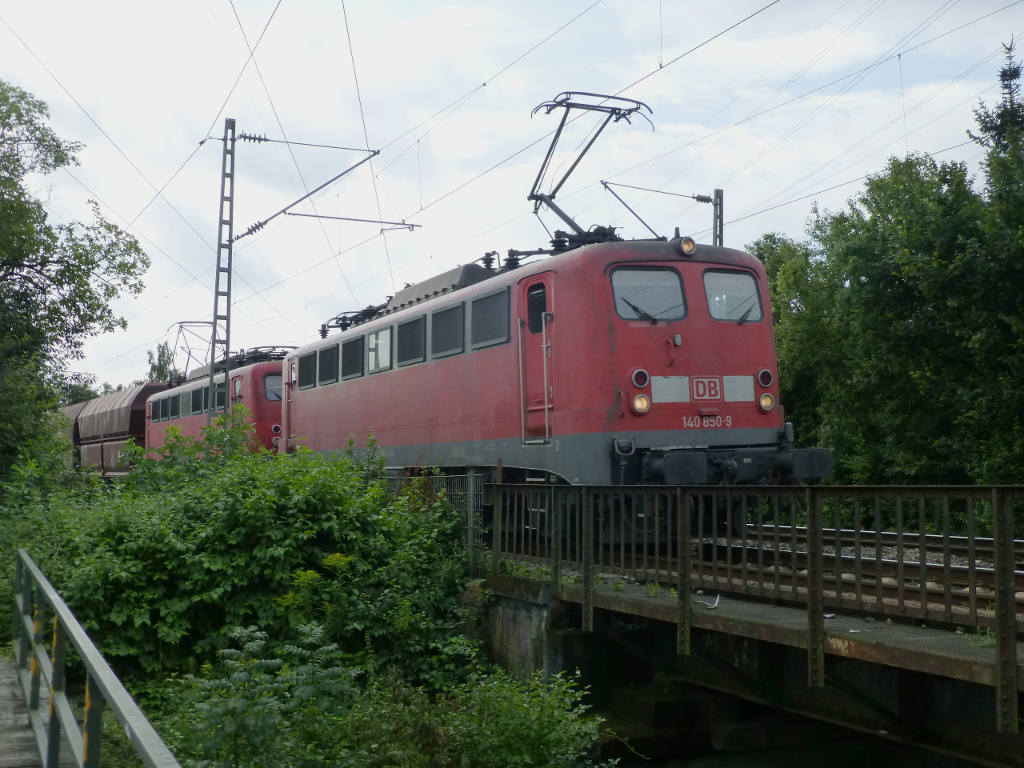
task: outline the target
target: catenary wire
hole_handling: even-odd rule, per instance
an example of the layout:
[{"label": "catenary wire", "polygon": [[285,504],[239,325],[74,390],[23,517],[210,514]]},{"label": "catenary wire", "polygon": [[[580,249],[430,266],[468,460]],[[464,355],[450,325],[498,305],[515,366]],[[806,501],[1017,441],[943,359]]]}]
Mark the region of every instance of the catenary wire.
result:
[{"label": "catenary wire", "polygon": [[[236,8],[234,0],[230,0],[230,5],[240,32],[247,48],[250,52],[250,59],[256,72],[279,129],[284,139],[290,157],[303,188],[308,197],[310,191],[288,138],[284,126],[255,56],[255,52],[250,43]],[[327,245],[329,252],[333,255],[339,273],[343,281],[355,300],[355,294],[351,290],[347,276],[337,256],[323,221],[318,219],[317,223]],[[311,200],[310,204],[313,209],[314,213],[318,213],[315,202]]]},{"label": "catenary wire", "polygon": [[[450,197],[473,183],[549,138],[555,132],[551,131],[539,137],[510,155],[492,165],[486,169],[454,187],[428,203],[421,206],[419,210],[402,218],[402,220],[408,220]],[[666,68],[672,64],[676,63],[686,56],[721,36],[725,32],[735,28],[740,24],[754,17],[768,8],[775,4],[779,0],[773,0],[775,1],[764,6],[758,11],[733,24],[722,32],[716,34],[690,49],[686,52],[676,57],[661,68]],[[296,272],[281,281],[261,290],[261,292],[268,290],[273,287],[316,268],[320,264],[314,264]],[[518,61],[525,57],[526,53],[511,64],[500,70],[498,74],[501,74]],[[546,38],[545,41],[549,39],[571,22],[568,22]],[[368,238],[352,247],[358,247],[365,244],[375,238]],[[404,134],[403,136],[415,130],[430,120],[428,119]],[[582,12],[577,17],[593,8],[598,3],[594,3]],[[383,146],[388,147],[396,141],[393,139],[390,143]],[[653,74],[660,70],[656,70],[648,74]],[[441,114],[442,110],[434,115]],[[1018,0],[1018,2],[1024,2],[1024,0]],[[466,94],[467,97],[472,94]]]},{"label": "catenary wire", "polygon": [[[895,54],[882,59],[878,59],[869,64],[795,96],[787,100],[707,133],[695,139],[690,140],[610,175],[606,178],[615,178],[631,172],[651,163],[659,161],[670,155],[691,147],[753,120],[800,101],[830,87],[862,73],[876,68],[881,64],[894,59]],[[962,30],[972,25],[1024,2],[1024,0],[1015,0],[997,9],[899,52],[905,55]]]},{"label": "catenary wire", "polygon": [[[344,0],[339,0],[341,8],[350,56],[353,77],[366,149],[370,152],[370,145],[363,101],[358,76],[354,51],[347,12]],[[383,216],[376,175],[373,170],[373,161],[371,156],[369,163],[372,184],[378,217],[383,221]],[[392,287],[395,291],[395,284],[387,237],[382,229],[381,237]]]},{"label": "catenary wire", "polygon": [[[204,136],[209,136],[235,90],[267,31],[283,0],[278,0],[266,22],[255,44],[251,49],[248,57],[236,77]],[[197,153],[207,140],[204,137],[159,189],[131,220],[130,225],[134,224],[157,199],[161,197],[164,190],[170,185]]]}]

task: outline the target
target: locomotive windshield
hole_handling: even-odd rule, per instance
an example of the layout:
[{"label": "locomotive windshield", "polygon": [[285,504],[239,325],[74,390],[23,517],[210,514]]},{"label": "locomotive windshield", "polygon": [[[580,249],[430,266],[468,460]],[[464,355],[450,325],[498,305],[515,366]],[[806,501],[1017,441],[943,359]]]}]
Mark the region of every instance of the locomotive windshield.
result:
[{"label": "locomotive windshield", "polygon": [[642,320],[655,324],[660,321],[669,322],[685,319],[686,308],[681,279],[676,270],[664,268],[620,268],[611,272],[611,280],[616,310],[620,317],[630,320]]},{"label": "locomotive windshield", "polygon": [[265,393],[267,401],[280,401],[282,389],[282,375],[279,373],[266,374],[264,378]]},{"label": "locomotive windshield", "polygon": [[756,282],[753,276],[746,272],[730,271],[706,271],[703,276],[710,315],[715,319],[735,321],[739,324],[760,321],[763,315]]}]

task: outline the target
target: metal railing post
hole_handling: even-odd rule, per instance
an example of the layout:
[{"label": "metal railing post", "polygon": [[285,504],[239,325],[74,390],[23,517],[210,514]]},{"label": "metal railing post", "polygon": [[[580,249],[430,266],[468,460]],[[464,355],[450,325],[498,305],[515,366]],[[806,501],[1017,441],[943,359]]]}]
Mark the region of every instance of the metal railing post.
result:
[{"label": "metal railing post", "polygon": [[466,543],[467,563],[469,575],[473,577],[478,575],[476,551],[475,498],[476,482],[477,476],[470,472],[466,477]]},{"label": "metal railing post", "polygon": [[104,704],[103,697],[94,682],[91,674],[87,676],[85,691],[85,717],[83,725],[83,768],[100,768],[100,751],[102,739],[102,716]]},{"label": "metal railing post", "polygon": [[25,628],[26,618],[31,615],[32,595],[31,580],[19,556],[16,560],[15,587],[16,600],[20,600],[20,609],[14,612],[12,616],[14,638],[17,643],[17,663],[19,670],[27,670],[30,647],[30,639]]},{"label": "metal railing post", "polygon": [[584,631],[593,631],[594,627],[594,522],[593,493],[588,487],[581,490],[583,539],[583,611],[582,622]]},{"label": "metal railing post", "polygon": [[813,687],[825,687],[824,652],[824,613],[822,547],[822,516],[821,493],[817,488],[808,488],[805,494],[807,518],[807,610],[808,632],[807,644],[808,660],[808,686]]},{"label": "metal railing post", "polygon": [[60,719],[56,710],[58,698],[65,694],[66,638],[61,626],[59,616],[55,615],[53,619],[52,659],[52,671],[53,675],[50,686],[49,713],[49,720],[47,732],[47,744],[45,768],[57,768],[60,760],[61,729],[60,724]]},{"label": "metal railing post", "polygon": [[41,673],[41,668],[37,655],[38,649],[42,648],[42,622],[39,601],[35,600],[33,604],[32,616],[33,634],[29,656],[30,680],[29,700],[28,705],[30,711],[38,710],[39,706]]},{"label": "metal railing post", "polygon": [[563,526],[563,506],[556,507],[556,496],[554,486],[548,488],[548,514],[551,525],[551,540],[550,547],[551,569],[551,581],[552,593],[557,599],[561,592],[561,559],[562,531],[568,526]]},{"label": "metal railing post", "polygon": [[501,484],[494,486],[494,504],[492,525],[493,529],[492,533],[491,546],[493,564],[495,567],[500,559],[503,545],[504,527],[504,492]]},{"label": "metal railing post", "polygon": [[996,590],[995,599],[996,656],[995,673],[997,728],[999,733],[1018,733],[1017,657],[1013,533],[1013,515],[1007,492],[1000,489],[992,489],[994,566]]},{"label": "metal railing post", "polygon": [[691,590],[690,523],[691,503],[692,495],[688,492],[684,493],[677,489],[675,493],[677,525],[677,655],[691,655],[691,604],[690,600]]}]

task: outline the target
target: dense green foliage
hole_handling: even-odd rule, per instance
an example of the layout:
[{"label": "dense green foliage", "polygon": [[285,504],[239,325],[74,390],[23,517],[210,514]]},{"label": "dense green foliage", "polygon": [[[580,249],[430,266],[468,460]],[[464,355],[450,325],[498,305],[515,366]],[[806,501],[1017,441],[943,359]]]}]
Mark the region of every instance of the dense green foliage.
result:
[{"label": "dense green foliage", "polygon": [[148,351],[147,355],[149,368],[146,381],[151,382],[169,382],[183,377],[181,372],[174,368],[174,352],[167,341],[158,342],[156,351]]},{"label": "dense green foliage", "polygon": [[299,644],[270,649],[266,634],[253,628],[236,630],[218,665],[184,681],[186,696],[178,727],[194,736],[186,740],[183,754],[204,764],[276,768],[280,766],[378,766],[503,768],[507,766],[577,767],[598,736],[599,720],[587,716],[576,681],[560,675],[545,681],[539,674],[523,682],[502,671],[476,672],[449,685],[438,697],[406,683],[393,672],[383,675],[364,675],[344,665],[336,644],[325,644],[326,632],[316,624],[303,627]]},{"label": "dense green foliage", "polygon": [[24,437],[38,432],[60,394],[81,383],[62,373],[68,361],[80,355],[82,344],[87,337],[125,327],[124,320],[112,311],[111,302],[123,292],[138,293],[142,287],[138,277],[149,262],[133,238],[100,216],[96,204],[92,204],[92,222],[51,222],[43,202],[34,196],[30,180],[77,163],[75,156],[81,145],[58,138],[48,126],[46,105],[20,89],[0,79],[0,396],[5,406],[0,412],[0,478],[4,477],[18,454],[27,451]]},{"label": "dense green foliage", "polygon": [[5,476],[18,455],[31,447],[23,443],[25,436],[38,433],[61,393],[77,382],[63,373],[67,362],[79,356],[83,341],[89,336],[126,326],[113,312],[109,304],[123,292],[138,293],[141,289],[140,276],[149,263],[135,239],[102,218],[93,203],[91,223],[50,221],[44,203],[34,196],[29,181],[76,163],[75,155],[81,145],[59,139],[47,125],[47,106],[20,89],[0,79],[0,402],[0,480]]},{"label": "dense green foliage", "polygon": [[987,148],[984,191],[975,190],[963,163],[940,163],[925,154],[892,160],[843,211],[815,215],[804,243],[773,235],[764,236],[750,247],[765,263],[773,288],[783,401],[802,438],[835,449],[836,480],[847,482],[1024,482],[1024,394],[1015,382],[1024,365],[1024,309],[1019,288],[1024,282],[1024,106],[1019,97],[1020,68],[1008,46],[1001,104],[995,109],[979,106],[977,141]]},{"label": "dense green foliage", "polygon": [[[581,689],[570,679],[519,681],[483,665],[476,637],[484,591],[467,576],[461,516],[425,483],[395,495],[386,489],[378,462],[302,451],[289,457],[253,451],[252,426],[241,408],[197,442],[175,436],[153,461],[135,453],[136,468],[126,481],[111,486],[81,478],[73,489],[46,479],[37,465],[20,466],[4,487],[0,531],[10,563],[13,546],[27,547],[107,657],[135,691],[176,754],[195,766],[577,766],[596,740],[600,719],[586,716]],[[6,566],[1,597],[10,610],[10,574]]]}]

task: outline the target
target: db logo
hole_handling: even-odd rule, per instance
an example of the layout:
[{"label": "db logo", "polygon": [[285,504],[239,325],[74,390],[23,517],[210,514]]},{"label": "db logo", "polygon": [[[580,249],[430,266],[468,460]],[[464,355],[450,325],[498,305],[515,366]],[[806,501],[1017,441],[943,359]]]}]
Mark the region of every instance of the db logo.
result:
[{"label": "db logo", "polygon": [[693,400],[720,400],[722,396],[722,386],[721,379],[717,377],[695,377],[691,378],[692,394]]}]

